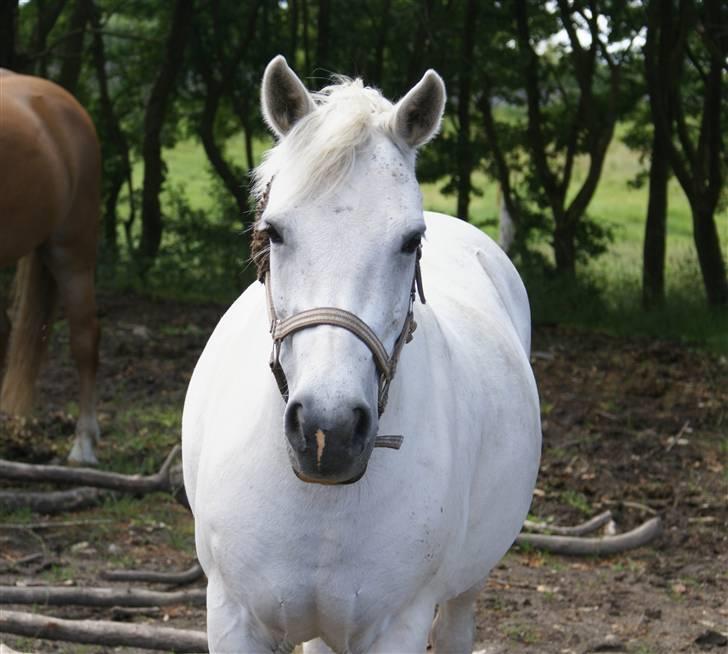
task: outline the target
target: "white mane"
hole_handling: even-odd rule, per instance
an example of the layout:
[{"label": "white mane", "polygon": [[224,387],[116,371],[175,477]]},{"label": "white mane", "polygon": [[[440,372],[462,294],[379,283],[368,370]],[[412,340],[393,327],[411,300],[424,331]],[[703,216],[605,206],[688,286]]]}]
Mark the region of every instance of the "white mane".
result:
[{"label": "white mane", "polygon": [[286,196],[293,199],[300,196],[304,191],[308,193],[319,191],[325,184],[326,190],[333,190],[344,180],[354,164],[357,152],[369,139],[373,132],[387,134],[394,139],[390,126],[394,105],[382,96],[378,90],[364,86],[362,80],[337,77],[338,83],[311,94],[317,108],[301,119],[265,156],[262,162],[253,173],[253,193],[256,198],[260,198],[272,178],[282,169],[287,168]]}]

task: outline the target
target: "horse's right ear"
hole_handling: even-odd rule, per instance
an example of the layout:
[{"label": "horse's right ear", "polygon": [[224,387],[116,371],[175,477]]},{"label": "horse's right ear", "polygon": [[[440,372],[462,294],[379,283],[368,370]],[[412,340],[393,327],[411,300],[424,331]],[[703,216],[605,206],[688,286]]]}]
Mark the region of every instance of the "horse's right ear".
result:
[{"label": "horse's right ear", "polygon": [[261,93],[262,112],[267,123],[273,132],[278,136],[283,136],[302,118],[315,108],[315,103],[301,81],[290,68],[282,55],[278,55],[267,65],[263,77]]}]

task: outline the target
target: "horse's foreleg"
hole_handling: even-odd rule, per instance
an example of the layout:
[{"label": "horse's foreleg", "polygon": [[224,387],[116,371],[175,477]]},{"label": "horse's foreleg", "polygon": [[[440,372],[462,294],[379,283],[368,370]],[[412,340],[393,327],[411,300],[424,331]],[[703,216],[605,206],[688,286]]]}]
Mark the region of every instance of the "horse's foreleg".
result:
[{"label": "horse's foreleg", "polygon": [[207,596],[207,634],[210,654],[235,654],[243,652],[251,654],[270,654],[291,650],[279,643],[264,629],[246,609],[229,596],[222,582],[217,575],[211,573],[208,581]]},{"label": "horse's foreleg", "polygon": [[366,651],[370,654],[390,654],[394,652],[420,653],[424,654],[427,648],[428,631],[431,625],[435,606],[429,599],[421,599],[412,604],[393,618],[387,628]]},{"label": "horse's foreleg", "polygon": [[96,412],[96,378],[98,363],[99,328],[96,313],[93,270],[66,271],[52,259],[51,268],[57,281],[69,326],[71,352],[79,374],[80,390],[79,415],[77,422],[74,444],[68,458],[70,462],[93,465],[97,463],[94,447],[99,438],[99,429]]},{"label": "horse's foreleg", "polygon": [[473,646],[475,631],[475,622],[474,618],[475,602],[480,590],[479,586],[441,604],[438,608],[431,632],[431,644],[435,654],[472,654]]}]

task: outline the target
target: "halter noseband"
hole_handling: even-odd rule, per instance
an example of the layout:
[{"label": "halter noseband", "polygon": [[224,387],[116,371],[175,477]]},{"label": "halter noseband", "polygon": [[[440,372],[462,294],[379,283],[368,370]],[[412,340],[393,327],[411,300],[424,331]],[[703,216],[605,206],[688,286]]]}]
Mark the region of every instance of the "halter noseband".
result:
[{"label": "halter noseband", "polygon": [[[390,385],[395,373],[400,354],[405,344],[411,341],[417,325],[414,319],[414,305],[417,295],[425,303],[420,266],[421,246],[417,247],[415,267],[410,293],[408,311],[391,356],[373,330],[362,320],[351,312],[333,307],[314,308],[302,311],[282,320],[277,317],[272,296],[268,254],[265,248],[264,235],[254,231],[252,255],[258,269],[258,279],[265,284],[267,308],[273,345],[270,361],[270,366],[281,394],[287,403],[289,395],[287,380],[279,358],[282,343],[285,338],[300,330],[319,325],[329,325],[346,329],[362,341],[372,353],[378,372],[378,413],[380,418],[386,407]],[[402,441],[402,436],[378,436],[374,445],[398,449]],[[256,210],[256,222],[259,220],[268,202],[271,180],[259,201]]]}]

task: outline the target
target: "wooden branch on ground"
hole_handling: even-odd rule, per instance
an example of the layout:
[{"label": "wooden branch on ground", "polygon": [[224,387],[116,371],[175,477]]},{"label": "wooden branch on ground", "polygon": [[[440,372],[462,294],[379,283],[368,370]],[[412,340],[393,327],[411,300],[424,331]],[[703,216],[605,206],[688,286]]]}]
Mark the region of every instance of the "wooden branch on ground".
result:
[{"label": "wooden branch on ground", "polygon": [[587,538],[572,536],[563,536],[520,533],[515,542],[520,545],[526,545],[558,554],[583,556],[587,555],[608,555],[622,552],[646,545],[661,533],[661,521],[658,516],[649,520],[633,530],[617,535],[598,538]]},{"label": "wooden branch on ground", "polygon": [[180,572],[162,572],[147,570],[110,570],[102,571],[101,578],[111,581],[123,581],[127,582],[134,581],[175,585],[181,585],[191,583],[203,577],[204,573],[199,563],[197,562],[188,569]]},{"label": "wooden branch on ground", "polygon": [[111,647],[121,646],[160,650],[178,653],[208,652],[207,637],[203,631],[186,630],[140,624],[122,624],[110,621],[84,620],[67,620],[31,613],[2,610],[0,614],[0,632],[30,637],[106,646]]},{"label": "wooden branch on ground", "polygon": [[581,536],[592,532],[609,523],[612,518],[612,513],[608,510],[600,514],[581,524],[570,527],[564,527],[552,525],[545,523],[538,523],[526,520],[524,523],[524,528],[530,531],[535,531],[541,533],[569,536]]},{"label": "wooden branch on ground", "polygon": [[78,606],[105,607],[121,606],[132,607],[166,606],[177,604],[204,606],[206,598],[206,589],[198,589],[170,592],[141,589],[126,589],[87,587],[64,587],[41,586],[34,587],[0,586],[0,604],[74,605]]},{"label": "wooden branch on ground", "polygon": [[170,476],[170,471],[173,462],[180,450],[180,446],[176,445],[172,450],[157,473],[148,476],[134,475],[128,475],[85,468],[77,468],[62,466],[25,464],[0,459],[0,479],[29,482],[47,482],[73,484],[139,494],[157,491],[173,492],[174,490]]},{"label": "wooden branch on ground", "polygon": [[29,509],[34,512],[48,515],[88,508],[97,505],[108,494],[96,488],[86,487],[81,487],[65,491],[35,492],[16,490],[8,490],[0,491],[0,511],[8,512],[20,509]]}]

